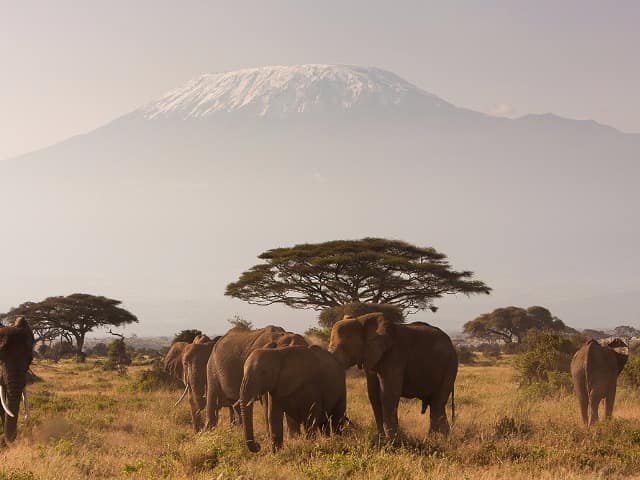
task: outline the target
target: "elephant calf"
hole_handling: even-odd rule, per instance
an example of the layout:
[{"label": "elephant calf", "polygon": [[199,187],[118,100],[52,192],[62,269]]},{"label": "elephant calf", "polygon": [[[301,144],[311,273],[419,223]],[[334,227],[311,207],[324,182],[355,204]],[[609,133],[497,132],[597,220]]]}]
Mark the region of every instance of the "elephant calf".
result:
[{"label": "elephant calf", "polygon": [[346,385],[344,368],[330,353],[316,346],[289,346],[283,347],[258,349],[251,353],[244,364],[244,373],[238,402],[243,418],[246,445],[251,452],[258,452],[261,448],[254,438],[252,409],[248,408],[251,403],[265,394],[269,394],[268,411],[268,426],[272,441],[272,450],[276,452],[283,444],[283,418],[285,414],[294,421],[303,424],[307,434],[318,430],[326,434],[341,431],[345,419],[346,401]]},{"label": "elephant calf", "polygon": [[571,372],[574,383],[574,389],[579,400],[582,418],[585,424],[592,425],[598,420],[598,408],[601,400],[605,399],[605,415],[607,419],[611,418],[615,399],[617,378],[627,362],[628,355],[615,350],[615,348],[627,348],[626,344],[621,339],[615,339],[606,346],[602,346],[596,340],[590,340],[575,353],[571,363]]}]

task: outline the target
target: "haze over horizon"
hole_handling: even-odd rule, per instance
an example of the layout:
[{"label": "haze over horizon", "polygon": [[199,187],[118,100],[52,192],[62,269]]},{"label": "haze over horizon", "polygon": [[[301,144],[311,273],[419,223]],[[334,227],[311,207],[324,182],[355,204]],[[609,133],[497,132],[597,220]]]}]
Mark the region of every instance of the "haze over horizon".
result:
[{"label": "haze over horizon", "polygon": [[[470,269],[496,290],[491,297],[443,299],[439,313],[413,316],[453,332],[474,316],[505,304],[546,306],[572,327],[609,327],[640,322],[636,309],[638,260],[633,256],[640,234],[636,218],[639,135],[624,135],[590,122],[574,122],[553,116],[526,116],[532,112],[550,112],[565,118],[590,119],[626,132],[640,132],[640,97],[634,92],[640,78],[638,62],[624,62],[640,39],[632,21],[640,11],[632,2],[611,9],[584,3],[580,11],[550,5],[523,9],[496,4],[458,9],[436,5],[418,21],[426,7],[409,2],[406,9],[341,7],[338,22],[329,4],[302,6],[284,1],[280,10],[256,5],[223,12],[240,23],[218,21],[220,29],[205,29],[206,19],[220,18],[220,8],[193,3],[190,11],[161,4],[148,19],[144,11],[152,4],[119,2],[95,8],[12,6],[0,24],[0,35],[25,39],[15,51],[0,41],[0,55],[7,72],[0,82],[0,160],[52,146],[14,161],[0,161],[0,215],[18,236],[5,237],[0,260],[6,271],[0,283],[0,312],[23,301],[82,291],[120,298],[142,321],[124,331],[146,335],[167,334],[192,326],[214,334],[224,331],[226,318],[239,313],[259,326],[274,322],[299,332],[313,324],[315,313],[278,307],[255,307],[221,297],[224,286],[257,261],[256,256],[269,248],[341,238],[389,237],[436,248],[448,254],[455,269]],[[268,70],[257,77],[234,72],[239,67],[305,64],[327,58],[330,68],[306,74],[307,65]],[[236,111],[268,118],[261,124],[228,114]],[[340,113],[332,127],[312,115]],[[442,28],[455,18],[464,37]],[[614,14],[618,20],[615,33],[604,24]],[[355,121],[351,109],[372,114]],[[308,122],[288,116],[313,113]],[[208,72],[230,72],[229,76],[200,76]],[[404,28],[396,32],[393,20],[401,18]],[[387,181],[398,187],[379,191]],[[337,28],[350,26],[349,36]],[[352,64],[384,68],[363,69]]]}]

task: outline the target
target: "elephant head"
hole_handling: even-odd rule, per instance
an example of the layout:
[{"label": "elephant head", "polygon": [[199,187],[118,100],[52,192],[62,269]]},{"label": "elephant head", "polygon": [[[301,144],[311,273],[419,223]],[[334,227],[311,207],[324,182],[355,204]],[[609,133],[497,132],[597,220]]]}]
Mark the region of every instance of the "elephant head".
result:
[{"label": "elephant head", "polygon": [[0,401],[2,405],[1,417],[4,421],[4,444],[14,441],[17,435],[17,422],[21,398],[24,399],[26,417],[29,413],[28,402],[25,389],[27,372],[33,358],[34,337],[31,329],[24,317],[20,317],[15,321],[14,326],[0,327]]},{"label": "elephant head", "polygon": [[258,349],[251,353],[245,362],[242,382],[238,401],[243,421],[245,440],[247,446],[250,451],[254,453],[260,451],[260,445],[255,441],[253,427],[253,402],[269,391],[275,389],[278,381],[282,362],[279,354],[280,350],[276,349],[274,344],[267,344],[266,348]]},{"label": "elephant head", "polygon": [[613,341],[609,342],[607,346],[612,349],[615,355],[618,372],[620,374],[624,368],[627,362],[628,358],[628,346],[623,340],[619,338],[615,338]]},{"label": "elephant head", "polygon": [[378,312],[355,317],[346,316],[335,324],[332,329],[329,350],[342,365],[346,368],[356,365],[367,370],[373,370],[386,351],[392,346],[395,333],[394,324],[385,318],[383,314]]}]

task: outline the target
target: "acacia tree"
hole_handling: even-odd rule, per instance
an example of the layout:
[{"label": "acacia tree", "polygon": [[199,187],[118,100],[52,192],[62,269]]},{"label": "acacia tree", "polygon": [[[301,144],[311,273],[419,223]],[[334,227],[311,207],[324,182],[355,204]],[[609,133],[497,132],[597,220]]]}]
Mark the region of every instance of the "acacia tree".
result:
[{"label": "acacia tree", "polygon": [[318,310],[344,305],[351,302],[382,303],[396,306],[406,314],[428,309],[436,311],[435,300],[449,294],[489,294],[491,290],[484,282],[473,279],[472,271],[457,271],[452,268],[445,255],[430,247],[419,247],[401,241],[378,238],[365,238],[358,240],[341,240],[315,244],[303,244],[292,247],[271,249],[258,256],[263,262],[242,273],[239,279],[227,286],[225,294],[258,305],[283,304],[293,308]]},{"label": "acacia tree", "polygon": [[463,328],[464,332],[474,337],[486,340],[493,340],[500,339],[508,343],[521,343],[530,329],[564,332],[574,332],[574,330],[568,327],[558,318],[552,315],[548,309],[538,306],[533,306],[526,309],[513,306],[503,308],[499,308],[489,313],[483,314],[473,320],[466,323]]},{"label": "acacia tree", "polygon": [[177,342],[181,342],[192,343],[195,337],[202,335],[202,331],[198,329],[185,329],[187,330],[182,330],[175,335],[172,341],[172,344]]},{"label": "acacia tree", "polygon": [[52,332],[57,336],[74,339],[76,351],[81,356],[86,334],[96,328],[110,326],[118,326],[138,322],[136,316],[119,306],[123,302],[102,296],[96,296],[88,294],[77,293],[66,296],[49,297],[40,302],[26,302],[4,314],[2,318],[13,319],[22,316],[28,321],[34,331],[38,330]]}]

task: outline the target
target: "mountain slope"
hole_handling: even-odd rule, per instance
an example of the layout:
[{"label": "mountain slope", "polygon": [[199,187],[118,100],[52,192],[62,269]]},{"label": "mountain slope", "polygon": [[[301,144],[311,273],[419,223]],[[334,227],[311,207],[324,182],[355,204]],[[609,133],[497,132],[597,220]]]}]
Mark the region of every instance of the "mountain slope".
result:
[{"label": "mountain slope", "polygon": [[[143,318],[142,333],[162,324],[163,334],[187,326],[222,332],[227,318],[238,312],[258,324],[279,323],[299,331],[315,318],[314,313],[250,307],[223,297],[224,286],[256,261],[254,256],[271,247],[341,238],[385,236],[433,246],[449,254],[455,267],[473,270],[495,290],[491,297],[446,299],[438,314],[415,317],[453,330],[473,316],[499,306],[544,304],[569,324],[598,326],[638,322],[628,301],[596,311],[583,298],[613,298],[614,291],[636,291],[640,258],[635,254],[640,235],[636,209],[639,203],[640,136],[623,134],[610,127],[548,115],[533,115],[514,120],[497,118],[459,108],[391,74],[374,68],[311,65],[290,67],[267,67],[201,77],[97,130],[35,153],[0,163],[0,213],[5,229],[0,250],[0,311],[25,300],[75,291],[91,291],[123,299]],[[602,319],[602,311],[616,312],[610,319]]]}]

